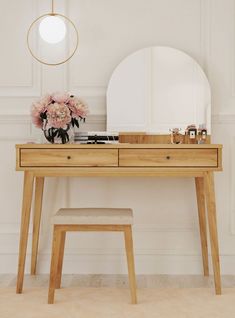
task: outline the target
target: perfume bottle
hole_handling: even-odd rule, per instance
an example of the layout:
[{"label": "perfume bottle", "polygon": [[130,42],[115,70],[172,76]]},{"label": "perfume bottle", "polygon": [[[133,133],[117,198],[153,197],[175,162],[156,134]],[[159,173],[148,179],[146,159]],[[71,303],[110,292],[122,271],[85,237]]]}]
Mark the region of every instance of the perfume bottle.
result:
[{"label": "perfume bottle", "polygon": [[188,125],[185,131],[185,137],[186,143],[191,144],[196,144],[197,142],[197,130],[196,125],[192,124],[190,125]]},{"label": "perfume bottle", "polygon": [[200,126],[199,124],[198,134],[199,138],[198,136],[198,144],[202,144],[206,143],[207,139],[207,131],[206,126],[205,124],[201,124]]},{"label": "perfume bottle", "polygon": [[168,130],[171,132],[171,144],[181,144],[183,141],[183,135],[180,133],[181,129],[182,128],[173,128]]}]

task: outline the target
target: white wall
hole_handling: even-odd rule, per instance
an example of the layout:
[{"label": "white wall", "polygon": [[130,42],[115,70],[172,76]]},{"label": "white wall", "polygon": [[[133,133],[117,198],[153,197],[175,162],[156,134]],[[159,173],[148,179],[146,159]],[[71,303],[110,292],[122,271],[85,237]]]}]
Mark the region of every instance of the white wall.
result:
[{"label": "white wall", "polygon": [[[219,236],[222,268],[222,274],[235,273],[235,171],[233,162],[235,158],[235,135],[234,131],[235,117],[235,0],[78,0],[56,1],[58,11],[66,13],[75,21],[79,28],[80,36],[79,50],[70,63],[56,68],[45,67],[32,60],[26,48],[26,37],[27,28],[32,19],[49,8],[49,1],[29,0],[0,0],[0,144],[1,154],[0,179],[0,272],[16,272],[22,190],[22,173],[15,171],[15,144],[27,141],[33,131],[28,116],[31,103],[43,93],[55,90],[67,89],[84,97],[90,106],[91,115],[86,125],[86,129],[105,129],[105,94],[108,81],[114,67],[127,55],[136,50],[146,46],[161,45],[171,46],[183,50],[197,60],[205,70],[212,86],[212,117],[213,141],[224,144],[223,163],[225,172],[216,174],[216,182]],[[133,207],[135,214],[134,235],[137,273],[165,273],[198,274],[202,273],[197,214],[193,180],[137,178],[104,178],[56,179],[52,178],[46,181],[40,247],[39,272],[48,272],[51,241],[50,217],[60,206],[102,206]],[[126,272],[123,243],[118,234],[82,234],[71,234],[67,243],[64,271],[76,273],[121,273]]]}]

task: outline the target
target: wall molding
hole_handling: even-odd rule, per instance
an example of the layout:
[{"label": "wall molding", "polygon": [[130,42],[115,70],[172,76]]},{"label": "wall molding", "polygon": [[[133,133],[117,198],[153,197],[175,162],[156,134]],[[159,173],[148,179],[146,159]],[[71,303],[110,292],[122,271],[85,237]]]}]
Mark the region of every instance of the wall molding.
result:
[{"label": "wall molding", "polygon": [[[145,275],[162,274],[172,275],[176,274],[187,275],[192,274],[203,275],[201,255],[146,255],[136,255],[136,275],[145,274]],[[66,274],[127,274],[127,269],[125,256],[123,251],[122,255],[80,255],[78,254],[71,257],[65,252],[65,259],[63,273]],[[15,273],[17,266],[17,255],[7,254],[7,252],[1,260],[0,273],[6,274]],[[224,275],[234,274],[235,259],[235,255],[220,254],[221,268],[221,274]],[[41,274],[48,274],[50,266],[50,256],[40,255],[38,267],[38,272]],[[28,256],[26,262],[26,273],[30,273],[30,258]],[[214,272],[213,271],[210,263],[210,273]],[[174,264],[174,266],[170,266],[169,264]]]},{"label": "wall molding", "polygon": [[221,114],[216,114],[212,115],[212,124],[234,124],[235,122],[235,113],[219,113]]},{"label": "wall molding", "polygon": [[[0,97],[37,97],[41,95],[41,89],[42,85],[41,80],[42,76],[41,75],[42,69],[40,64],[34,60],[30,53],[28,54],[29,58],[31,62],[31,83],[28,85],[18,85],[7,87],[9,86],[0,86]],[[38,17],[39,11],[39,0],[33,0],[32,3],[32,11],[33,13],[32,18],[32,22],[37,15]],[[26,38],[26,33],[25,36]],[[26,42],[25,45],[26,47]]]},{"label": "wall molding", "polygon": [[[29,114],[0,114],[0,125],[17,124],[27,124],[31,123],[31,118]],[[86,123],[92,124],[93,123],[105,123],[106,119],[106,115],[100,114],[91,114],[87,116]]]},{"label": "wall molding", "polygon": [[231,159],[229,163],[230,167],[231,174],[230,175],[230,215],[230,231],[232,235],[235,235],[235,199],[233,194],[235,190],[235,169],[234,165],[235,155],[235,137],[234,135],[231,139],[231,153],[230,157]]},{"label": "wall molding", "polygon": [[[75,248],[65,248],[65,260],[70,261],[74,260],[81,255],[94,256],[99,256],[103,255],[112,256],[125,255],[125,248],[92,248],[88,247],[84,248],[79,247]],[[186,250],[180,249],[168,249],[140,248],[135,248],[135,256],[150,256],[154,255],[163,256],[180,256],[184,257],[193,256],[200,257],[201,255],[200,249],[198,245],[198,251],[193,251],[190,249]],[[51,253],[50,249],[40,252],[40,246],[39,248],[40,260],[50,259]],[[18,257],[18,250],[13,251],[1,252],[0,251],[0,255],[12,255]],[[26,257],[30,258],[31,254],[32,253],[28,252]],[[223,256],[235,256],[235,254],[231,254],[227,255],[226,254]],[[210,256],[212,254],[207,254]]]},{"label": "wall molding", "polygon": [[[19,235],[20,233],[20,223],[18,222],[9,222],[11,223],[0,222],[0,235]],[[30,224],[29,233],[31,236],[32,232],[32,224]]]},{"label": "wall molding", "polygon": [[211,56],[212,51],[211,48],[211,38],[212,30],[211,13],[212,5],[211,0],[201,0],[200,5],[200,38],[201,38],[200,42],[201,57],[203,62],[202,66],[206,74],[208,75],[209,71],[209,63]]},{"label": "wall molding", "polygon": [[[64,78],[64,84],[65,90],[72,92],[76,95],[86,97],[84,98],[89,97],[104,98],[106,95],[107,86],[101,85],[96,85],[92,84],[88,85],[83,85],[85,84],[78,85],[71,83],[70,69],[71,65],[70,63],[67,63],[64,68],[63,72]],[[69,8],[71,5],[69,0],[67,0],[64,4],[66,14],[69,15]]]},{"label": "wall molding", "polygon": [[[27,142],[34,141],[36,137],[37,141],[41,131],[37,128],[38,133],[36,136],[34,133],[35,129],[32,124],[30,115],[22,114],[4,114],[0,116],[0,141],[23,141]],[[86,120],[86,126],[90,127],[90,130],[97,130],[92,128],[92,127],[106,127],[106,115],[94,115],[90,114]]]},{"label": "wall molding", "polygon": [[0,125],[19,124],[29,124],[31,122],[30,115],[26,114],[0,114]]},{"label": "wall molding", "polygon": [[[178,225],[160,224],[135,224],[133,227],[133,232],[140,233],[148,233],[171,232],[198,232],[198,226],[196,226],[182,223]],[[19,235],[20,233],[20,223],[14,223],[16,222],[8,223],[1,222],[0,225],[0,235]],[[30,228],[29,232],[31,235],[32,231],[32,224],[30,224]]]},{"label": "wall molding", "polygon": [[[35,141],[35,137],[39,141],[40,130],[35,131],[36,128],[33,128],[30,115],[24,114],[0,114],[0,141],[15,141],[20,142],[18,141],[26,142]],[[87,118],[85,126],[84,124],[84,129],[92,130],[96,130],[105,129],[106,125],[106,114],[91,114]],[[212,125],[235,125],[235,113],[222,113],[218,114],[212,116]]]},{"label": "wall molding", "polygon": [[[29,114],[0,114],[0,125],[19,124],[29,124],[31,123],[31,119]],[[212,124],[231,124],[235,123],[235,113],[230,112],[232,113],[221,113],[212,115]],[[106,122],[106,114],[89,114],[86,120],[86,123],[91,124],[105,124]]]},{"label": "wall molding", "polygon": [[[68,88],[67,90],[74,93],[76,95],[87,97],[89,97],[104,98],[106,95],[107,86],[96,86],[91,85],[87,86],[81,85],[78,86],[74,85],[70,85],[70,83],[68,83],[67,88]],[[69,79],[70,76],[71,75],[67,75]],[[68,72],[69,74],[69,71]]]},{"label": "wall molding", "polygon": [[[235,20],[233,17],[232,30],[231,35],[232,37],[231,41],[230,41],[232,45],[231,52],[232,53],[231,58],[231,90],[231,94],[234,99],[235,95],[235,56],[234,58],[235,50]],[[233,0],[233,15],[235,15],[235,0]]]},{"label": "wall molding", "polygon": [[[198,273],[200,270],[201,259],[200,252],[200,243],[193,251],[191,248],[166,248],[162,249],[152,248],[137,248],[136,253],[138,260],[139,268],[142,268],[144,272],[148,273],[150,267],[152,268],[156,261],[160,261],[162,265],[151,270],[160,273],[164,273],[164,266],[176,261],[177,265],[177,273],[185,273],[185,265],[181,268],[181,263],[188,264],[189,268],[187,270],[191,273]],[[93,261],[99,263],[101,269],[105,268],[102,256],[105,255],[105,261],[113,261],[114,267],[113,272],[119,271],[118,265],[120,262],[124,264],[124,249],[120,248],[89,248],[91,247],[79,248],[68,248],[65,257],[65,267],[70,268],[66,271],[76,272],[76,268],[77,264],[81,264],[78,270],[92,272],[93,268],[91,264]],[[8,270],[11,272],[15,271],[14,262],[17,262],[18,250],[18,242],[20,223],[6,223],[0,225],[0,237],[8,238],[8,246],[2,246],[2,250],[0,253],[0,257],[4,262],[1,267],[0,271],[5,272]],[[134,232],[137,237],[140,235],[148,236],[154,233],[179,233],[180,236],[189,234],[195,236],[199,241],[198,227],[196,223],[191,225],[182,223],[180,226],[176,225],[162,224],[147,224],[135,225]],[[9,128],[12,124],[14,126],[21,125],[30,127],[31,123],[30,116],[25,114],[6,114],[0,116],[0,127],[5,125]],[[213,116],[212,124],[235,124],[235,114],[218,114]],[[50,250],[45,248],[40,251],[40,272],[47,272],[50,259]],[[221,261],[227,264],[224,270],[226,274],[232,271],[229,261],[235,259],[235,255],[221,254]],[[106,119],[106,115],[90,115],[87,122],[91,123],[104,123]],[[20,139],[18,135],[11,137],[12,141]],[[165,271],[174,271],[175,267],[170,269],[168,265]],[[3,264],[14,264],[9,269]],[[235,232],[235,222],[231,227],[234,234]],[[0,135],[1,140],[7,140],[3,137]],[[28,252],[28,263],[30,254]],[[235,148],[235,138],[234,140],[234,150]],[[232,216],[235,215],[232,210]],[[32,231],[30,228],[30,236]],[[80,262],[82,259],[82,265]]]}]

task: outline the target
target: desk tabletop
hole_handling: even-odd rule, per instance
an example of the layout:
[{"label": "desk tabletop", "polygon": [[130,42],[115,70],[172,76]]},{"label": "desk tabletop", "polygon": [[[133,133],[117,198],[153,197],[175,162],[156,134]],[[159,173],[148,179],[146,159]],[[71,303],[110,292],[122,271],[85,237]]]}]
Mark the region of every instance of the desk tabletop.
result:
[{"label": "desk tabletop", "polygon": [[159,148],[166,149],[168,148],[173,149],[206,149],[211,148],[216,149],[224,147],[220,144],[133,144],[127,143],[99,144],[45,144],[30,143],[26,144],[17,144],[16,147],[18,149],[74,149],[83,149],[81,148],[90,149],[104,149],[102,148],[109,149],[107,148],[116,149],[126,149],[124,148],[134,149],[138,148],[139,149],[146,149],[144,148],[152,149],[156,148],[155,149]]}]

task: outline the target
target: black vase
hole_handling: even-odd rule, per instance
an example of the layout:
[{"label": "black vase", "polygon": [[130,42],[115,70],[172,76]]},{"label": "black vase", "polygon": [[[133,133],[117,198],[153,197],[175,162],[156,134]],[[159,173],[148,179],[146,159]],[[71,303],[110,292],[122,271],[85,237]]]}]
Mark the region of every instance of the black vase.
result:
[{"label": "black vase", "polygon": [[60,144],[73,143],[74,141],[74,130],[72,126],[68,124],[66,128],[67,129],[50,127],[47,128],[47,124],[43,129],[44,135],[47,141],[53,144]]}]

